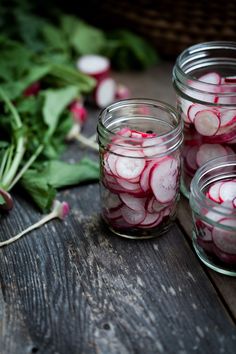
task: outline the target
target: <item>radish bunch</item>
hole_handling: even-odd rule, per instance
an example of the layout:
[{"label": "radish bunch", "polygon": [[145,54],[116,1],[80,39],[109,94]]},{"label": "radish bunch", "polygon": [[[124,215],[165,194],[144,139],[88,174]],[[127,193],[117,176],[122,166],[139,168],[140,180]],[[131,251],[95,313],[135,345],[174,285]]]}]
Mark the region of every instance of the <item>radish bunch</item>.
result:
[{"label": "radish bunch", "polygon": [[[189,88],[185,93],[197,101],[195,103],[185,99],[181,98],[179,102],[182,112],[182,116],[185,123],[185,137],[183,153],[183,167],[184,165],[183,179],[187,188],[191,180],[198,167],[213,158],[220,156],[228,155],[236,153],[236,78],[222,77],[217,72],[210,72],[200,77],[197,81],[189,82]],[[207,93],[211,90],[211,94]]]},{"label": "radish bunch", "polygon": [[155,133],[149,133],[123,128],[115,134],[107,150],[103,152],[102,179],[101,193],[103,200],[103,217],[112,228],[119,231],[131,229],[152,229],[158,226],[162,223],[166,223],[169,217],[174,215],[179,186],[180,163],[179,158],[179,152],[167,154],[167,149],[162,137],[157,136]]},{"label": "radish bunch", "polygon": [[236,178],[235,178],[214,182],[206,192],[205,196],[216,204],[213,208],[206,210],[202,210],[203,219],[197,218],[195,221],[195,226],[197,233],[197,242],[204,250],[215,255],[217,258],[226,263],[232,264],[236,264]]}]

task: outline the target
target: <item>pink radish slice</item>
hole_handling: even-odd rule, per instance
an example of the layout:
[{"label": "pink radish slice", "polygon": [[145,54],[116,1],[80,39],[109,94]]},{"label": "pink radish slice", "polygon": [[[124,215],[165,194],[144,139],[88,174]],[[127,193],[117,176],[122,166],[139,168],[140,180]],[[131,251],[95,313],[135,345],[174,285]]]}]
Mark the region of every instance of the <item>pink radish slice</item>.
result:
[{"label": "pink radish slice", "polygon": [[199,149],[196,155],[196,161],[199,167],[200,166],[201,166],[210,160],[215,158],[218,157],[225,156],[227,155],[227,151],[222,145],[218,144],[202,144],[199,148]]},{"label": "pink radish slice", "polygon": [[212,227],[211,223],[215,223],[220,221],[223,218],[222,213],[227,213],[228,215],[232,214],[232,212],[229,208],[229,204],[225,205],[220,205],[213,207],[210,211],[209,209],[205,215],[205,217],[209,220],[209,224],[205,222],[204,222],[207,226],[208,228]]},{"label": "pink radish slice", "polygon": [[107,167],[108,172],[110,170],[113,175],[117,176],[118,174],[116,168],[116,163],[118,156],[112,153],[109,153],[107,159],[108,169]]},{"label": "pink radish slice", "polygon": [[221,181],[219,182],[217,182],[212,185],[209,189],[208,193],[208,197],[212,200],[218,203],[220,203],[221,202],[220,197],[220,188],[223,182]]},{"label": "pink radish slice", "polygon": [[115,209],[121,206],[122,203],[121,200],[118,195],[113,193],[108,190],[105,191],[105,197],[104,195],[105,200],[106,208],[111,209]]},{"label": "pink radish slice", "polygon": [[96,103],[99,108],[103,108],[110,104],[114,101],[115,97],[115,81],[111,78],[108,77],[100,81],[97,86],[95,90],[95,95],[94,93]]},{"label": "pink radish slice", "polygon": [[236,122],[236,110],[228,110],[221,112],[220,119],[220,123],[221,127],[229,126]]},{"label": "pink radish slice", "polygon": [[119,156],[116,160],[115,168],[119,177],[129,180],[129,179],[133,179],[141,175],[141,174],[145,167],[146,163],[144,159],[143,158],[143,154],[139,151],[135,151],[129,150],[126,155],[130,157]]},{"label": "pink radish slice", "polygon": [[216,134],[220,126],[220,121],[216,113],[210,110],[203,110],[198,112],[197,112],[195,116],[194,123],[195,127],[199,134],[206,136],[212,136]]},{"label": "pink radish slice", "polygon": [[213,253],[213,243],[210,241],[205,241],[201,238],[197,236],[197,244],[207,252],[209,253]]},{"label": "pink radish slice", "polygon": [[150,182],[151,188],[157,200],[162,203],[166,203],[171,201],[175,197],[177,188],[178,168],[178,164],[177,160],[171,157],[166,157],[168,158],[164,159],[159,163],[154,165],[151,171],[150,176]]},{"label": "pink radish slice", "polygon": [[236,83],[236,76],[231,76],[233,77],[225,77],[224,80],[225,83]]},{"label": "pink radish slice", "polygon": [[[236,255],[236,234],[235,230],[236,226],[236,219],[230,218],[224,218],[219,221],[219,226],[214,227],[212,231],[212,235],[213,241],[218,248],[224,252]],[[232,228],[232,230],[233,231],[224,229],[220,226],[227,226]]]},{"label": "pink radish slice", "polygon": [[108,77],[109,75],[110,67],[110,63],[109,59],[103,56],[97,55],[92,55],[85,55],[80,57],[77,62],[77,68],[83,73],[93,77],[98,81],[103,80],[103,79]]},{"label": "pink radish slice", "polygon": [[236,208],[236,199],[235,197],[232,203],[234,208]]},{"label": "pink radish slice", "polygon": [[192,104],[189,108],[187,114],[188,114],[188,118],[191,123],[193,123],[195,119],[196,114],[201,111],[206,110],[206,106],[199,104]]},{"label": "pink radish slice", "polygon": [[116,133],[118,135],[120,135],[126,137],[130,137],[132,133],[133,132],[129,129],[131,128],[125,127],[123,128]]},{"label": "pink radish slice", "polygon": [[123,203],[131,209],[135,211],[145,210],[145,206],[146,198],[140,198],[130,195],[126,193],[121,193],[120,195],[120,199],[121,199]]},{"label": "pink radish slice", "polygon": [[233,201],[236,197],[236,181],[226,181],[221,184],[219,191],[219,197],[222,202],[229,201]]},{"label": "pink radish slice", "polygon": [[146,213],[144,209],[137,211],[134,212],[134,210],[129,208],[129,207],[125,205],[121,208],[121,212],[122,216],[127,223],[131,225],[137,225],[141,223],[145,218],[146,217]]},{"label": "pink radish slice", "polygon": [[117,181],[119,185],[125,189],[125,190],[129,191],[133,191],[139,189],[140,189],[140,187],[139,183],[133,183],[128,181],[124,179],[118,178],[116,178]]},{"label": "pink radish slice", "polygon": [[143,151],[146,157],[153,157],[156,155],[164,153],[167,151],[167,148],[162,139],[163,138],[158,137],[156,138],[150,139],[146,139],[144,140],[142,145],[143,147]]},{"label": "pink radish slice", "polygon": [[140,186],[143,191],[146,192],[150,189],[149,178],[150,172],[152,168],[155,163],[156,162],[152,161],[147,164],[140,177]]}]

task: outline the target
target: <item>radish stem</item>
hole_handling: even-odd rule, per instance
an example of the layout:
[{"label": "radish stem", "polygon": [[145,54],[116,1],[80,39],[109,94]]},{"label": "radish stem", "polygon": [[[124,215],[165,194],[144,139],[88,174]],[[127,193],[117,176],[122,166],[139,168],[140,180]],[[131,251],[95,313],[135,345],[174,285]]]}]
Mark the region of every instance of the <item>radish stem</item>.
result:
[{"label": "radish stem", "polygon": [[68,203],[64,202],[55,201],[53,209],[50,213],[46,215],[40,220],[34,224],[25,229],[25,230],[5,241],[0,242],[0,247],[2,247],[12,243],[19,239],[26,234],[40,227],[55,218],[57,218],[64,219],[64,218],[69,212],[69,207]]},{"label": "radish stem", "polygon": [[88,138],[87,138],[80,134],[78,134],[76,138],[77,140],[78,141],[84,145],[89,147],[97,151],[99,150],[98,145],[98,144],[90,140],[92,139]]}]

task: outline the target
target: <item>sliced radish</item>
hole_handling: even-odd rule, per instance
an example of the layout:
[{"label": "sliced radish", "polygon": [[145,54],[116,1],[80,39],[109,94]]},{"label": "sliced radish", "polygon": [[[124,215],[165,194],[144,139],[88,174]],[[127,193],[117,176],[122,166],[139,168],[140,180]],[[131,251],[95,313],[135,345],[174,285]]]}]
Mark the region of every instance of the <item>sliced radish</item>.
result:
[{"label": "sliced radish", "polygon": [[187,154],[186,155],[186,163],[188,170],[189,168],[191,172],[195,172],[197,170],[198,166],[196,162],[196,156],[199,149],[199,147],[197,146],[191,146],[188,150]]},{"label": "sliced radish", "polygon": [[146,198],[139,198],[126,193],[121,193],[120,195],[120,199],[121,199],[123,203],[131,209],[135,211],[145,210],[145,206]]},{"label": "sliced radish", "polygon": [[166,144],[164,144],[164,142],[161,137],[155,137],[157,138],[149,139],[145,139],[142,144],[143,148],[143,153],[144,151],[145,156],[150,157],[154,157],[157,155],[165,153],[167,150]]},{"label": "sliced radish", "polygon": [[[236,226],[236,219],[230,218],[224,218],[219,221],[219,226],[215,226],[212,231],[212,233],[213,241],[218,248],[224,252],[231,254],[236,254],[236,234],[235,230]],[[232,230],[233,231],[222,228],[225,226],[229,226],[228,227],[232,228]]]},{"label": "sliced radish", "polygon": [[227,76],[229,77],[225,77],[224,80],[225,83],[236,83],[236,76]]},{"label": "sliced radish", "polygon": [[220,203],[221,202],[220,197],[220,188],[223,182],[221,181],[214,183],[209,189],[208,193],[208,197],[212,200],[218,203]]},{"label": "sliced radish", "polygon": [[214,112],[210,110],[204,110],[197,112],[195,116],[194,123],[195,127],[199,134],[206,136],[212,136],[216,134],[220,126],[220,120],[215,112]]},{"label": "sliced radish", "polygon": [[121,212],[122,216],[127,223],[131,225],[137,225],[141,223],[145,218],[146,217],[146,213],[144,209],[137,211],[134,212],[134,210],[129,208],[129,207],[125,205],[121,208]]},{"label": "sliced radish", "polygon": [[115,209],[120,207],[122,203],[121,200],[118,195],[113,193],[106,189],[104,197],[106,205],[105,205],[107,209]]},{"label": "sliced radish", "polygon": [[146,217],[145,218],[139,225],[139,227],[153,227],[160,223],[162,219],[162,214],[160,213],[153,214],[151,213],[146,213]]},{"label": "sliced radish", "polygon": [[131,94],[130,95],[130,90],[125,85],[121,84],[117,84],[116,88],[116,92],[115,97],[116,99],[121,100],[130,98]]},{"label": "sliced radish", "polygon": [[221,111],[220,119],[220,123],[221,127],[229,126],[236,122],[236,110],[226,110],[222,112]]},{"label": "sliced radish", "polygon": [[222,202],[229,201],[233,201],[236,197],[236,181],[226,181],[222,183],[219,190],[219,197]]},{"label": "sliced radish", "polygon": [[143,154],[139,151],[133,151],[131,150],[126,152],[128,157],[120,156],[116,159],[116,167],[117,175],[122,178],[129,180],[137,177],[140,176],[146,164],[146,162],[143,158]]},{"label": "sliced radish", "polygon": [[110,104],[114,101],[115,97],[115,81],[111,78],[105,78],[99,82],[95,90],[94,97],[95,95],[95,101],[97,105],[99,108],[103,108]]},{"label": "sliced radish", "polygon": [[196,161],[199,167],[200,166],[201,166],[210,160],[215,158],[218,157],[225,156],[227,155],[227,151],[222,145],[218,144],[202,144],[199,148],[199,149],[196,155]]},{"label": "sliced radish", "polygon": [[177,186],[178,172],[179,168],[178,163],[176,159],[171,157],[166,157],[168,158],[164,159],[159,163],[154,165],[151,171],[150,180],[150,184],[153,192],[157,200],[162,203],[166,203],[172,201],[176,194],[177,190]]},{"label": "sliced radish", "polygon": [[232,203],[234,208],[236,208],[236,199],[235,197]]},{"label": "sliced radish", "polygon": [[217,258],[221,260],[221,261],[230,265],[235,265],[236,263],[236,256],[235,254],[231,254],[224,252],[218,248],[214,243],[213,245],[213,252]]},{"label": "sliced radish", "polygon": [[136,183],[130,182],[127,180],[120,178],[117,177],[116,179],[119,185],[123,188],[125,189],[123,190],[132,191],[137,191],[139,189],[141,191],[139,183]]},{"label": "sliced radish", "polygon": [[201,111],[206,110],[206,106],[199,104],[192,104],[189,108],[187,113],[188,115],[189,120],[192,124],[194,122],[196,114]]},{"label": "sliced radish", "polygon": [[146,192],[149,190],[150,190],[150,186],[149,181],[150,172],[152,168],[156,162],[152,160],[152,161],[146,164],[145,168],[142,173],[140,179],[140,185],[143,191]]},{"label": "sliced radish", "polygon": [[77,68],[83,73],[93,77],[98,81],[103,80],[103,79],[108,77],[109,75],[110,67],[110,63],[109,59],[103,56],[97,55],[91,54],[93,55],[88,54],[90,55],[84,55],[79,58],[77,62]]},{"label": "sliced radish", "polygon": [[119,208],[115,210],[110,210],[105,212],[106,217],[109,219],[118,219],[122,216],[121,212],[121,208]]},{"label": "sliced radish", "polygon": [[211,72],[207,73],[198,78],[198,80],[209,84],[220,85],[221,83],[221,77],[218,73],[214,72]]}]

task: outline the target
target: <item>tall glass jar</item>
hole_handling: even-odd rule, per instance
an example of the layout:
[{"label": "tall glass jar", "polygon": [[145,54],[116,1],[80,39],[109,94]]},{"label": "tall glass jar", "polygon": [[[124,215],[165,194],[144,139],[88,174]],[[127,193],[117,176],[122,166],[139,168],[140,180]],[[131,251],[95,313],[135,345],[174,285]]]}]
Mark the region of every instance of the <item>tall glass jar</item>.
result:
[{"label": "tall glass jar", "polygon": [[183,124],[176,111],[170,106],[160,101],[143,99],[132,99],[118,102],[111,105],[102,111],[99,117],[97,129],[99,146],[101,173],[100,181],[101,209],[102,217],[110,229],[116,234],[127,238],[140,239],[153,238],[165,232],[170,227],[171,221],[175,218],[176,204],[179,198],[180,164],[180,148],[183,138],[182,130]]},{"label": "tall glass jar", "polygon": [[184,122],[184,142],[182,159],[183,167],[182,171],[181,188],[182,192],[188,197],[190,184],[193,176],[198,168],[211,159],[220,156],[228,155],[236,152],[236,42],[211,42],[195,45],[182,52],[177,59],[173,71],[173,84],[177,94],[177,109]]},{"label": "tall glass jar", "polygon": [[233,276],[236,276],[236,154],[213,159],[198,169],[191,182],[190,203],[192,211],[194,225],[193,232],[193,244],[197,254],[202,261],[209,267],[221,273]]}]

